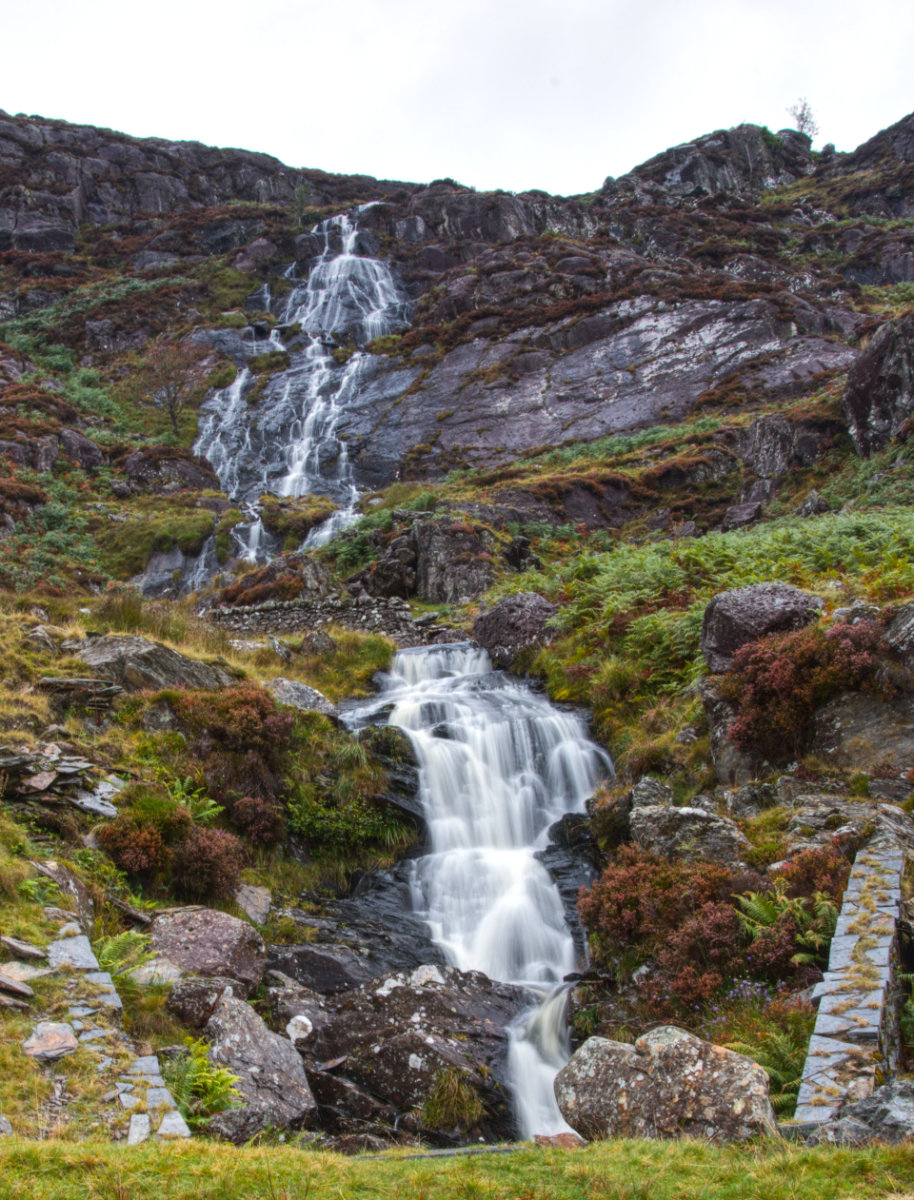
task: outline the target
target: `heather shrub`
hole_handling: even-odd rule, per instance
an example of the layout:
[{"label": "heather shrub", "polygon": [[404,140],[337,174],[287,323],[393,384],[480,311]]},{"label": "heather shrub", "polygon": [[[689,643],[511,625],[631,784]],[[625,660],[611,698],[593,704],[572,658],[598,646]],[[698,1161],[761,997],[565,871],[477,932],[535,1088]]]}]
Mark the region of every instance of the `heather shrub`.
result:
[{"label": "heather shrub", "polygon": [[207,790],[216,801],[231,810],[233,801],[255,794],[272,803],[279,800],[294,735],[294,717],[280,713],[272,697],[261,688],[249,684],[219,691],[190,691],[172,694],[168,699],[190,735],[190,750],[200,763]]},{"label": "heather shrub", "polygon": [[198,826],[192,829],[188,837],[174,848],[172,866],[172,888],[178,895],[189,900],[224,899],[234,894],[240,882],[241,871],[246,864],[247,858],[241,842],[232,834],[222,830]]},{"label": "heather shrub", "polygon": [[244,796],[232,805],[231,815],[234,826],[255,846],[274,845],[282,839],[286,827],[285,814],[279,806],[258,796]]},{"label": "heather shrub", "polygon": [[784,758],[785,750],[798,756],[816,707],[842,690],[861,688],[872,683],[881,630],[877,622],[861,622],[855,625],[839,623],[824,631],[818,624],[784,634],[774,634],[742,647],[734,656],[733,667],[722,682],[722,695],[736,705],[737,715],[728,732],[729,739],[741,748],[752,749],[776,760]]},{"label": "heather shrub", "polygon": [[142,818],[130,812],[124,812],[98,830],[97,837],[100,845],[119,868],[145,883],[149,883],[157,876],[163,874],[169,865],[171,854],[164,837],[162,828],[152,820]]}]

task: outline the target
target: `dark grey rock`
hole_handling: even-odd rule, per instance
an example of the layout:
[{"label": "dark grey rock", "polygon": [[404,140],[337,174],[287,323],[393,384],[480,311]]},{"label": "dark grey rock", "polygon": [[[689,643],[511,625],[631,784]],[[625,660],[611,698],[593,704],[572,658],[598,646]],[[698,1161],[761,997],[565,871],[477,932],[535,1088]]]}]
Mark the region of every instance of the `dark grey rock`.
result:
[{"label": "dark grey rock", "polygon": [[266,950],[260,934],[248,923],[223,912],[204,908],[187,908],[165,912],[156,918],[151,929],[151,947],[156,954],[192,975],[225,977],[234,981],[246,992],[252,992],[262,980],[266,961]]},{"label": "dark grey rock", "polygon": [[823,1143],[856,1146],[878,1141],[896,1144],[910,1141],[914,1136],[914,1079],[897,1079],[876,1089],[873,1095],[842,1107],[838,1119],[825,1124],[806,1141],[809,1146]]},{"label": "dark grey rock", "polygon": [[477,617],[473,625],[473,637],[489,654],[496,666],[509,667],[522,651],[544,643],[548,640],[547,621],[557,613],[557,608],[543,597],[534,592],[518,592],[500,601],[488,612]]},{"label": "dark grey rock", "polygon": [[718,594],[709,602],[704,615],[701,636],[701,648],[712,674],[730,670],[734,653],[743,646],[768,634],[798,629],[816,620],[823,606],[821,600],[787,584],[773,582],[756,584]]}]

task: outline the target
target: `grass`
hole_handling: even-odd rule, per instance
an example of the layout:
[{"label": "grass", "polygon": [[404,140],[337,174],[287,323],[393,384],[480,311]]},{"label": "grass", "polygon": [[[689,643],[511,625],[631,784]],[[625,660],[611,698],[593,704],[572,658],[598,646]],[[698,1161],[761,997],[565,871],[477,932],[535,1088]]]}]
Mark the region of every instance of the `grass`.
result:
[{"label": "grass", "polygon": [[9,1195],[29,1195],[32,1200],[133,1200],[154,1196],[159,1200],[376,1200],[408,1195],[418,1200],[656,1200],[719,1200],[763,1196],[771,1200],[815,1196],[819,1200],[900,1200],[914,1188],[914,1158],[906,1146],[852,1150],[828,1148],[797,1149],[778,1142],[720,1149],[701,1142],[614,1141],[594,1144],[580,1151],[525,1147],[512,1154],[420,1159],[394,1153],[367,1160],[279,1147],[234,1148],[198,1141],[160,1146],[150,1143],[137,1147],[55,1141],[38,1144],[11,1137],[0,1144],[0,1171]]}]

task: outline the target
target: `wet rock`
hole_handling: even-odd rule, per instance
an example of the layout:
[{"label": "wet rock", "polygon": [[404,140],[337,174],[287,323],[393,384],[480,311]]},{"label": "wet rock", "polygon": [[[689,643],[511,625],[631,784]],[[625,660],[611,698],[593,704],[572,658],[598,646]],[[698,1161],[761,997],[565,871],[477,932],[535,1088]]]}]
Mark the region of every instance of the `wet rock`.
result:
[{"label": "wet rock", "polygon": [[425,809],[421,799],[418,764],[411,742],[407,734],[395,726],[385,725],[367,727],[359,732],[359,741],[384,767],[387,777],[387,786],[377,797],[378,801],[385,803],[408,817],[421,830],[425,830]]},{"label": "wet rock", "polygon": [[301,683],[285,678],[279,677],[269,681],[266,686],[278,702],[301,710],[318,712],[337,719],[340,713],[335,705],[317,690]]},{"label": "wet rock", "polygon": [[95,638],[75,639],[64,644],[64,649],[88,665],[97,674],[129,691],[146,690],[161,690],[173,687],[196,688],[214,690],[232,686],[238,681],[226,668],[191,659],[159,643],[137,636],[104,636]]},{"label": "wet rock", "polygon": [[[357,1089],[350,1099],[358,1103],[366,1093],[376,1103],[399,1110],[425,1105],[441,1076],[457,1080],[478,1097],[484,1111],[478,1126],[484,1136],[513,1136],[513,1120],[507,1090],[507,1025],[530,1003],[530,995],[523,989],[490,981],[479,973],[462,973],[453,968],[428,965],[411,972],[393,974],[326,1003],[331,1020],[307,1051],[315,1066],[341,1060],[332,1070],[334,1077]],[[349,1113],[353,1126],[357,1125],[355,1109]],[[342,1093],[336,1102],[346,1103]]]},{"label": "wet rock", "polygon": [[260,984],[265,970],[266,950],[260,934],[248,923],[219,911],[202,908],[185,908],[164,913],[154,920],[151,931],[151,948],[157,954],[193,975],[226,977],[237,982],[247,994]]},{"label": "wet rock", "polygon": [[266,1000],[271,1027],[276,1031],[284,1033],[299,1049],[329,1024],[332,1019],[327,1011],[327,1001],[320,994],[298,983],[278,970],[270,970],[267,974]]},{"label": "wet rock", "polygon": [[252,1007],[228,993],[224,992],[204,1030],[204,1035],[210,1043],[208,1053],[213,1064],[226,1067],[239,1077],[237,1086],[243,1100],[243,1107],[218,1113],[208,1124],[208,1131],[226,1140],[239,1144],[268,1129],[301,1129],[313,1123],[317,1115],[317,1107],[309,1086],[300,1057],[290,1041],[271,1032]]},{"label": "wet rock", "polygon": [[78,1050],[78,1042],[72,1026],[67,1023],[45,1021],[37,1024],[29,1037],[22,1045],[23,1052],[28,1056],[46,1062],[53,1062]]},{"label": "wet rock", "polygon": [[509,667],[521,651],[546,643],[550,639],[546,622],[558,612],[557,608],[543,597],[534,592],[520,592],[501,600],[488,612],[476,618],[473,627],[473,638],[488,652],[496,666]]},{"label": "wet rock", "polygon": [[882,326],[859,354],[849,374],[842,401],[844,415],[857,452],[866,458],[906,431],[908,423],[914,411],[914,315],[908,314]]},{"label": "wet rock", "polygon": [[701,635],[701,650],[712,673],[720,673],[731,669],[733,656],[743,645],[775,632],[781,633],[801,628],[817,619],[823,606],[821,600],[787,584],[774,582],[756,584],[722,593],[713,597],[705,610]]},{"label": "wet rock", "polygon": [[590,888],[599,872],[600,852],[594,836],[589,818],[581,814],[567,814],[548,829],[549,844],[535,855],[543,864],[558,889],[565,911],[566,922],[571,932],[577,954],[586,959],[586,936],[577,913],[577,902],[581,888]]},{"label": "wet rock", "polygon": [[656,806],[647,806],[633,810],[630,819],[631,838],[638,845],[662,857],[690,861],[709,861],[736,868],[740,865],[742,856],[749,847],[749,842],[734,823],[728,819],[712,815],[702,809],[689,807],[671,808]]},{"label": "wet rock", "polygon": [[226,977],[192,977],[176,983],[170,990],[166,1004],[167,1008],[192,1029],[201,1030],[206,1025],[226,990],[237,986],[236,982]]},{"label": "wet rock", "polygon": [[122,465],[123,474],[135,490],[160,493],[180,488],[195,491],[219,487],[219,481],[208,461],[185,450],[156,447],[136,449],[126,458]]},{"label": "wet rock", "polygon": [[583,1044],[555,1079],[555,1093],[563,1117],[574,1129],[585,1138],[628,1137],[669,1138],[690,1137],[721,1142],[743,1141],[760,1136],[777,1136],[777,1126],[770,1102],[768,1077],[762,1068],[748,1058],[702,1040],[672,1025],[654,1028],[631,1045],[594,1037]]}]

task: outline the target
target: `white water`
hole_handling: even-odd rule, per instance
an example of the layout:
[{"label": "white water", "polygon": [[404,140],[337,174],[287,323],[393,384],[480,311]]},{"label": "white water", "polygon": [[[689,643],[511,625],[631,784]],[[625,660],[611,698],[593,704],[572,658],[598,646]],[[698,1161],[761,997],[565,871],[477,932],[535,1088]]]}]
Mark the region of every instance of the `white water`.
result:
[{"label": "white water", "polygon": [[[252,507],[263,493],[292,497],[312,493],[331,497],[340,507],[327,524],[311,532],[305,548],[318,546],[355,521],[358,492],[340,423],[357,396],[369,356],[359,347],[405,323],[409,309],[385,262],[359,253],[358,217],[342,214],[319,223],[312,232],[323,238],[323,247],[305,281],[296,281],[280,313],[280,325],[257,350],[263,353],[284,349],[280,330],[298,323],[306,343],[290,351],[290,368],[273,378],[255,407],[246,400],[254,380],[246,367],[229,387],[220,391],[203,404],[195,452],[210,459],[223,488],[232,499]],[[241,556],[251,562],[263,562],[275,551],[252,509],[251,520],[236,530]],[[345,363],[338,363],[332,353],[344,346],[353,351]]]},{"label": "white water", "polygon": [[609,764],[605,756],[587,737],[580,720],[560,712],[522,684],[493,671],[486,652],[465,645],[402,651],[396,655],[382,698],[393,705],[389,721],[409,733],[420,765],[420,787],[429,831],[430,853],[417,861],[413,883],[414,908],[428,923],[434,938],[457,968],[481,971],[495,980],[531,985],[544,995],[544,1003],[528,1012],[512,1033],[510,1063],[520,1132],[524,1138],[567,1130],[553,1097],[553,1077],[569,1056],[564,1016],[566,991],[557,985],[574,967],[574,948],[557,889],[534,853],[546,845],[548,827],[568,812],[581,811]]}]

